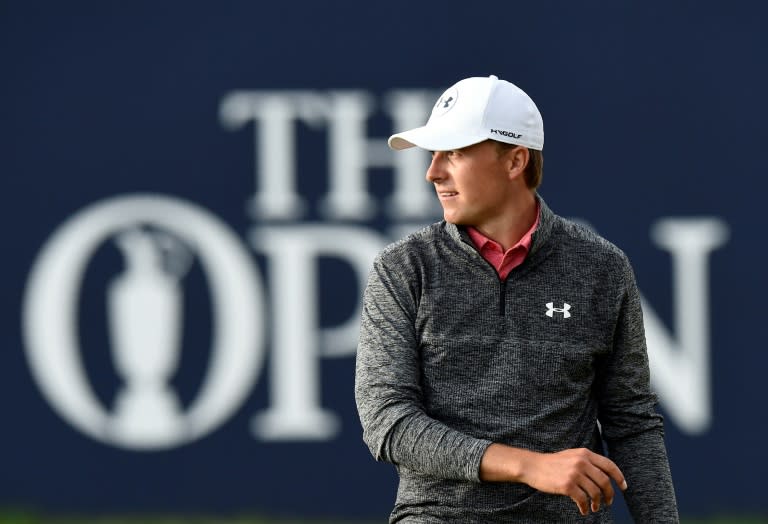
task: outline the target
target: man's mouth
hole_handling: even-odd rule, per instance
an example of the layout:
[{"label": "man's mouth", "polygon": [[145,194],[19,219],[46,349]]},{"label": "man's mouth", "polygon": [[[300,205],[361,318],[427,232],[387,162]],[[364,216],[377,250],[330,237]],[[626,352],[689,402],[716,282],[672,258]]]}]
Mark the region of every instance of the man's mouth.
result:
[{"label": "man's mouth", "polygon": [[458,195],[458,192],[452,191],[438,191],[438,193],[439,197],[444,198],[452,197]]}]

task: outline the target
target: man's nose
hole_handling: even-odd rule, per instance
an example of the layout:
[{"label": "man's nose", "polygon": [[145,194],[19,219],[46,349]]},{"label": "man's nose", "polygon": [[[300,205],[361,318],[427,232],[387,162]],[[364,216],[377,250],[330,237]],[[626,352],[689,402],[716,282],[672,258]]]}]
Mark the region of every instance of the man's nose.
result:
[{"label": "man's nose", "polygon": [[434,183],[445,178],[444,165],[444,152],[433,152],[430,165],[426,173],[426,180],[431,183]]}]

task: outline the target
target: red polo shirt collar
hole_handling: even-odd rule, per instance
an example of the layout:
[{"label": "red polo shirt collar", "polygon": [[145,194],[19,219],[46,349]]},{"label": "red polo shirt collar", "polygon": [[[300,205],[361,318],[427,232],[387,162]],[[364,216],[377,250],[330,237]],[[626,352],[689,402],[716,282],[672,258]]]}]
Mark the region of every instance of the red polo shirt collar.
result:
[{"label": "red polo shirt collar", "polygon": [[532,236],[539,224],[540,216],[540,207],[537,202],[536,220],[532,226],[515,245],[504,252],[500,244],[484,235],[474,227],[467,227],[467,231],[472,241],[482,257],[492,265],[496,270],[501,280],[505,280],[511,271],[522,263],[525,259],[530,249],[532,242]]}]

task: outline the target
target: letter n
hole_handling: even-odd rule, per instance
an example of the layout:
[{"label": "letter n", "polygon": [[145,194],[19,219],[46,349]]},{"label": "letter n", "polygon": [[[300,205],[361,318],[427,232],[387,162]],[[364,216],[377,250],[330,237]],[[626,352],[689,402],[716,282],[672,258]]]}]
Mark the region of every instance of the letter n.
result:
[{"label": "letter n", "polygon": [[666,218],[658,221],[651,229],[652,240],[660,247],[670,252],[673,265],[675,334],[670,333],[648,302],[643,299],[643,306],[646,335],[653,386],[666,412],[681,430],[691,435],[704,433],[710,427],[712,418],[711,408],[710,345],[709,320],[709,278],[708,259],[711,252],[726,243],[729,235],[728,225],[716,218],[676,219]]}]

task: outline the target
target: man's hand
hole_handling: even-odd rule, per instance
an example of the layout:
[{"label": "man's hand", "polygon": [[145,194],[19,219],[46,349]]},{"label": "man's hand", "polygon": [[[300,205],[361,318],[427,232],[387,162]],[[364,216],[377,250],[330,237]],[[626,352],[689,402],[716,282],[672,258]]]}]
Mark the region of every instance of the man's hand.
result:
[{"label": "man's hand", "polygon": [[598,511],[602,500],[607,505],[612,504],[615,494],[611,482],[612,478],[622,490],[628,489],[623,475],[616,464],[607,458],[584,448],[566,450],[555,453],[539,453],[493,443],[487,450],[481,461],[480,474],[482,480],[491,481],[522,482],[542,492],[567,496],[576,503],[582,515],[587,515],[589,510]]}]

